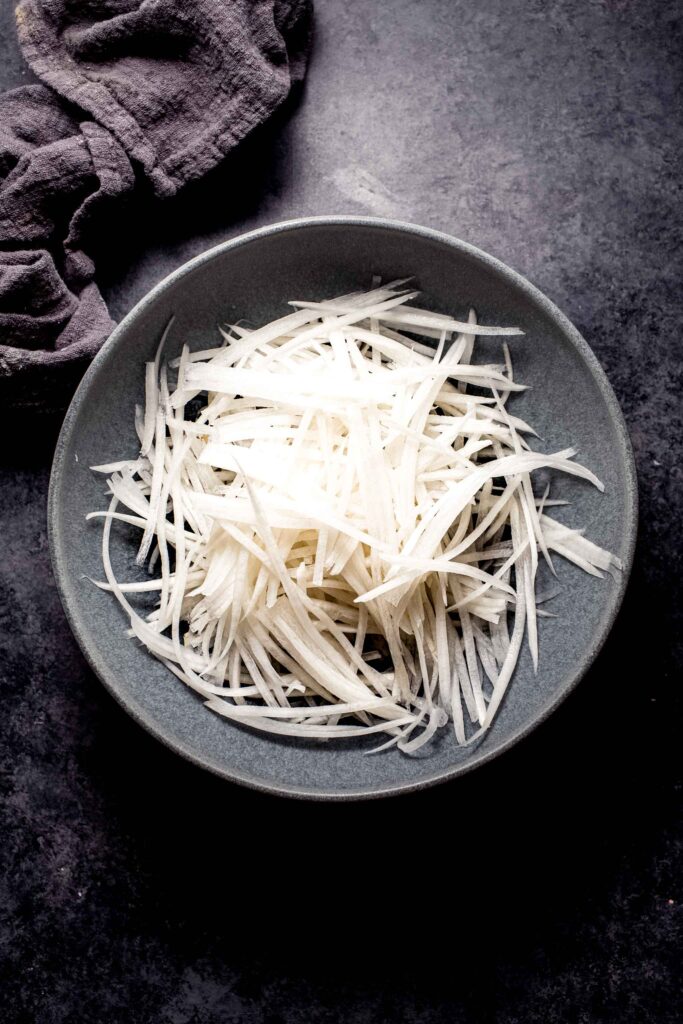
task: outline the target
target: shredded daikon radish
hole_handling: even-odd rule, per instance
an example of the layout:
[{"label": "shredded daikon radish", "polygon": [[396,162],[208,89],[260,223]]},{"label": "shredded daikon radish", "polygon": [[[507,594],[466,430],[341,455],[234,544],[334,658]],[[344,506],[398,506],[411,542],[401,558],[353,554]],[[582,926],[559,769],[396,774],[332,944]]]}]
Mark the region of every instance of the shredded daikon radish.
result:
[{"label": "shredded daikon radish", "polygon": [[[574,449],[545,454],[531,450],[532,427],[508,410],[509,397],[525,388],[513,379],[510,347],[504,342],[499,363],[475,363],[476,338],[520,335],[518,328],[479,325],[473,310],[462,320],[410,306],[417,292],[375,280],[372,288],[321,302],[294,301],[295,312],[256,329],[232,325],[217,346],[162,360],[168,327],[145,373],[145,408],[135,410],[140,452],[93,468],[108,475],[109,507],[87,517],[104,519],[102,588],[116,596],[129,622],[130,631],[215,713],[260,731],[318,740],[387,733],[378,750],[395,745],[406,754],[417,751],[450,723],[456,743],[469,745],[487,730],[511,685],[526,634],[534,670],[543,656],[537,618],[549,618],[535,585],[541,555],[553,571],[551,551],[598,578],[622,568],[618,559],[546,513],[564,502],[533,492],[533,473],[548,469],[577,477],[602,490],[598,477],[574,461]],[[142,530],[137,565],[159,565],[160,577],[123,583],[114,576],[110,554],[111,525],[121,522]],[[159,595],[157,606],[143,615],[130,602],[138,595]]]}]

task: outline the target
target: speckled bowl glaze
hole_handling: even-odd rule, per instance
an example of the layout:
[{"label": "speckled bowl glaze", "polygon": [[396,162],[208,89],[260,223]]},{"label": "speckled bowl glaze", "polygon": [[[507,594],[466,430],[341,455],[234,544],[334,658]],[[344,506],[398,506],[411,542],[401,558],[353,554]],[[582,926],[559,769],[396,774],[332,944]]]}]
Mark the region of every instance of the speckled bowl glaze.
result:
[{"label": "speckled bowl glaze", "polygon": [[[379,220],[337,217],[308,219],[279,224],[235,238],[191,260],[155,287],[119,325],[89,368],[66,415],[54,459],[49,500],[49,529],[54,572],[70,625],[93,670],[132,717],[176,752],[228,780],[284,795],[337,800],[380,796],[419,788],[459,776],[505,751],[547,716],[587,672],[612,626],[626,587],[636,536],[637,494],[632,451],[616,397],[590,348],[564,315],[528,281],[492,257],[466,243],[421,227]],[[559,618],[540,620],[540,665],[535,677],[525,648],[498,717],[482,741],[468,749],[459,749],[449,728],[417,756],[407,757],[394,749],[372,757],[365,756],[377,737],[328,743],[296,741],[250,732],[207,711],[199,698],[124,633],[127,625],[118,603],[83,577],[101,578],[101,523],[85,521],[86,512],[105,507],[104,480],[88,467],[136,454],[133,413],[144,392],[143,363],[152,356],[164,325],[174,315],[167,351],[174,356],[186,340],[194,348],[218,343],[217,323],[243,318],[261,323],[285,312],[289,298],[322,298],[368,285],[374,273],[388,279],[413,275],[423,293],[421,305],[462,317],[473,304],[482,322],[520,325],[525,336],[510,340],[516,377],[533,388],[512,399],[515,411],[534,425],[543,439],[535,446],[550,452],[574,444],[583,463],[605,481],[604,495],[582,481],[556,476],[552,493],[571,500],[560,517],[621,557],[625,567],[618,579],[597,580],[557,558],[562,591],[552,604]],[[137,579],[131,529],[113,530],[113,561],[120,578]],[[478,357],[485,360],[500,351],[499,342],[481,340]]]}]

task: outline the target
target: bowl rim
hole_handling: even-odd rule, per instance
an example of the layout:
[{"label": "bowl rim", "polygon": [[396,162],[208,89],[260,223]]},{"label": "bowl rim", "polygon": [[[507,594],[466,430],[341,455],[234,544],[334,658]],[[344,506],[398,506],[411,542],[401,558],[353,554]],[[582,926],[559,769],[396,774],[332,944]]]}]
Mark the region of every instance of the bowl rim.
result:
[{"label": "bowl rim", "polygon": [[[239,234],[196,255],[163,278],[144,295],[113,330],[83,376],[66,413],[55,448],[49,484],[47,513],[48,539],[53,573],[67,621],[90,668],[121,707],[143,728],[179,756],[221,778],[260,792],[304,800],[342,802],[380,798],[415,792],[464,775],[504,754],[549,718],[579,683],[599,654],[621,608],[633,564],[638,522],[638,496],[635,458],[623,413],[603,368],[587,342],[560,309],[523,275],[479,248],[444,232],[395,219],[347,215],[303,217],[281,221]],[[564,686],[543,712],[488,749],[474,753],[467,761],[438,771],[418,781],[339,791],[276,783],[226,767],[174,737],[169,737],[142,706],[118,686],[117,675],[81,630],[78,611],[69,594],[67,563],[60,537],[60,513],[57,492],[77,414],[87,397],[91,380],[97,375],[99,367],[139,315],[180,279],[224,253],[272,235],[316,227],[342,227],[381,228],[438,242],[480,261],[519,289],[557,325],[583,358],[606,403],[618,437],[620,457],[623,461],[626,498],[624,533],[626,546],[623,569],[616,584],[617,590],[610,613],[601,620],[591,644],[577,661]]]}]

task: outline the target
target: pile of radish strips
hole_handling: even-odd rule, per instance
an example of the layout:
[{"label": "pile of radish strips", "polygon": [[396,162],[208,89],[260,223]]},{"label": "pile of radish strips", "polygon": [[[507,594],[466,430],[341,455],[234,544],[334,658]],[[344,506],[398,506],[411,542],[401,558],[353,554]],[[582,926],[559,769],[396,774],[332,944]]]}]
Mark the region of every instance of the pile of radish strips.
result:
[{"label": "pile of radish strips", "polygon": [[[508,396],[524,387],[514,381],[509,350],[503,343],[500,366],[472,362],[477,335],[520,335],[518,329],[479,325],[473,310],[465,323],[409,305],[418,296],[401,281],[382,286],[375,280],[372,289],[321,302],[290,302],[296,311],[255,330],[232,325],[221,346],[163,361],[163,337],[155,359],[146,366],[146,405],[135,413],[141,452],[137,458],[92,468],[108,475],[109,509],[89,515],[104,519],[102,552],[106,583],[130,619],[130,633],[221,716],[267,732],[322,740],[384,732],[379,750],[395,744],[406,753],[416,751],[449,722],[459,744],[470,744],[489,728],[510,682],[526,635],[535,668],[538,662],[537,618],[536,577],[539,561],[557,553],[596,577],[622,567],[618,559],[547,514],[557,502],[532,490],[532,473],[544,468],[577,476],[604,490],[600,480],[573,460],[573,449],[543,455],[530,450],[531,427],[506,410]],[[156,578],[130,584],[117,581],[110,561],[110,535],[115,519],[142,530],[137,560]],[[159,594],[154,612],[142,616],[130,602],[142,591]]]}]

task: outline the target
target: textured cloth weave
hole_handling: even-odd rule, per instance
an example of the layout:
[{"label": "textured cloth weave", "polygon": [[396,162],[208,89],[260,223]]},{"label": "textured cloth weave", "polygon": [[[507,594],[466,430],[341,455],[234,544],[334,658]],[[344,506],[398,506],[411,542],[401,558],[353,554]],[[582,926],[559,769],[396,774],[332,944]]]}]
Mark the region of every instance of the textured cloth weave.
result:
[{"label": "textured cloth weave", "polygon": [[99,225],[145,180],[158,197],[170,196],[217,165],[253,128],[267,120],[304,76],[310,40],[310,0],[24,0],[17,7],[17,30],[24,57],[41,82],[0,96],[0,403],[4,408],[23,406],[50,409],[62,407],[87,364],[114,326],[94,279],[93,244]]}]

